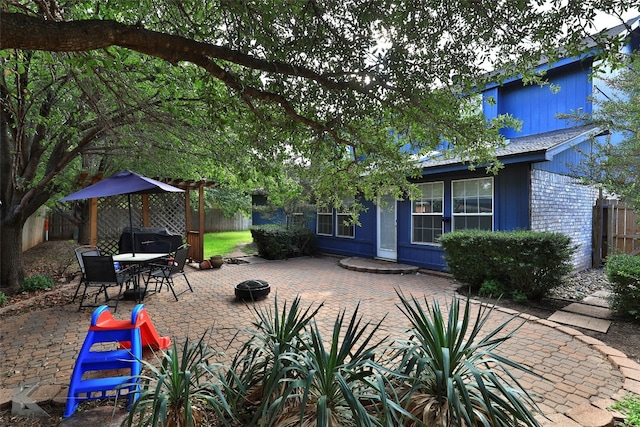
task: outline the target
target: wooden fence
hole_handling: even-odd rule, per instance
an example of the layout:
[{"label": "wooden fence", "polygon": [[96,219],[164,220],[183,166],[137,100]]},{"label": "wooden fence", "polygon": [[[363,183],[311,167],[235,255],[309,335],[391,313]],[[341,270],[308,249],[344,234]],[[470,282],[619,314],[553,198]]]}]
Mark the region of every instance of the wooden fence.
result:
[{"label": "wooden fence", "polygon": [[24,225],[22,233],[22,250],[23,252],[43,242],[45,237],[45,228],[46,208],[41,208],[40,210],[28,218]]},{"label": "wooden fence", "polygon": [[[231,218],[227,218],[218,210],[205,210],[204,227],[205,232],[234,231],[239,231],[248,230],[251,225],[251,219],[243,217],[239,214]],[[65,217],[57,212],[52,212],[49,218],[49,239],[54,240],[77,238],[75,229],[77,227]],[[197,211],[191,213],[192,228],[197,229],[199,220]]]},{"label": "wooden fence", "polygon": [[598,267],[602,265],[603,260],[609,255],[620,253],[636,255],[640,254],[640,227],[639,223],[640,217],[629,208],[625,206],[617,200],[607,199],[598,199],[594,208],[593,241],[593,246],[594,252],[593,263],[594,267]]}]

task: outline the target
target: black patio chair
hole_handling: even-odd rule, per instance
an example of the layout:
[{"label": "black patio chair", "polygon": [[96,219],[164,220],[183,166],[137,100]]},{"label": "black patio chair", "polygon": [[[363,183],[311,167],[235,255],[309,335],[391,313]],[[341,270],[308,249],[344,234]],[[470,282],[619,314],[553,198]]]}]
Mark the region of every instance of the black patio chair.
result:
[{"label": "black patio chair", "polygon": [[[122,294],[122,290],[125,285],[133,284],[135,289],[136,282],[135,266],[130,267],[117,271],[112,256],[98,256],[95,255],[91,256],[83,256],[83,261],[85,269],[85,277],[83,294],[80,303],[79,310],[88,307],[97,307],[104,304],[98,304],[98,297],[103,291],[105,295],[105,304],[113,308],[116,313],[119,300]],[[98,287],[98,292],[94,299],[94,304],[84,304],[87,297],[87,290],[92,287]],[[117,289],[117,296],[110,297],[108,291],[109,287]],[[115,301],[115,305],[110,305],[110,301]]]},{"label": "black patio chair", "polygon": [[77,286],[73,297],[71,302],[74,302],[82,285],[86,282],[86,277],[85,268],[83,260],[83,256],[100,256],[101,254],[99,248],[95,246],[89,245],[86,245],[75,248],[74,250],[81,272],[81,277],[79,282]]},{"label": "black patio chair", "polygon": [[[173,262],[165,264],[150,264],[150,269],[149,274],[146,280],[146,287],[148,288],[150,282],[153,281],[155,285],[155,292],[161,291],[164,284],[166,284],[173,294],[174,298],[178,301],[178,295],[180,295],[188,290],[194,292],[184,272],[184,267],[187,259],[189,246],[188,245],[184,245],[176,250]],[[177,294],[176,293],[174,287],[174,278],[181,275],[184,279],[188,287],[188,288]]]}]

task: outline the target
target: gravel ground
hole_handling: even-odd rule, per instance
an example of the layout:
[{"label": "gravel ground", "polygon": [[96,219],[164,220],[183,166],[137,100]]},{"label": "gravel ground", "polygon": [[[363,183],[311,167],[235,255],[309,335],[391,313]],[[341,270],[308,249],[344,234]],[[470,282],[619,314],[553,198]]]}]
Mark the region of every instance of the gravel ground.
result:
[{"label": "gravel ground", "polygon": [[572,275],[568,277],[563,285],[551,291],[549,296],[553,298],[572,300],[581,300],[597,291],[610,289],[610,284],[602,269],[589,269]]}]

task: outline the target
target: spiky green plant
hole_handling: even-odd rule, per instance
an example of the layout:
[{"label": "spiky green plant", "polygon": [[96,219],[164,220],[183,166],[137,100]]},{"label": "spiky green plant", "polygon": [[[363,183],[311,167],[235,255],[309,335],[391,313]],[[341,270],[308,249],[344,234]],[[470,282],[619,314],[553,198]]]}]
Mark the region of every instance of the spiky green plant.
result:
[{"label": "spiky green plant", "polygon": [[217,381],[222,377],[220,373],[221,366],[209,364],[209,359],[219,354],[205,343],[204,339],[208,332],[206,331],[196,343],[192,343],[187,337],[180,352],[175,341],[170,350],[161,354],[155,364],[142,360],[144,367],[149,373],[134,377],[142,383],[139,396],[131,406],[127,421],[128,426],[137,426],[190,427],[204,425],[208,415],[215,413],[217,420],[224,422],[232,417],[231,411],[223,392],[225,388]]},{"label": "spiky green plant", "polygon": [[398,306],[411,323],[411,338],[398,341],[393,359],[396,363],[393,370],[397,376],[395,393],[399,396],[399,404],[414,416],[408,417],[402,424],[408,426],[512,426],[516,425],[539,426],[530,408],[537,409],[534,401],[509,370],[521,371],[542,378],[527,368],[493,352],[497,347],[511,337],[521,327],[522,323],[509,332],[505,330],[515,317],[509,319],[490,331],[481,330],[486,326],[493,309],[481,305],[473,321],[469,298],[461,311],[461,301],[455,296],[449,305],[446,319],[436,299],[431,304],[424,298],[425,309],[415,297],[408,298],[396,291],[402,302]]},{"label": "spiky green plant", "polygon": [[234,412],[248,425],[257,425],[275,411],[274,406],[280,405],[286,386],[282,380],[290,374],[288,360],[283,358],[283,354],[296,353],[304,350],[303,342],[305,328],[322,306],[302,308],[300,299],[298,295],[289,306],[285,303],[279,312],[279,301],[276,294],[273,308],[254,308],[256,319],[253,323],[253,329],[249,331],[251,338],[245,342],[234,358],[225,380],[228,387],[227,395]]},{"label": "spiky green plant", "polygon": [[315,321],[310,323],[309,340],[304,342],[305,351],[285,355],[292,373],[285,381],[288,385],[282,404],[273,425],[281,427],[308,426],[384,426],[376,410],[388,402],[380,403],[384,396],[378,388],[378,384],[384,384],[374,370],[376,355],[387,337],[377,339],[374,337],[384,319],[375,324],[369,322],[362,324],[357,306],[345,328],[345,311],[340,312],[334,323],[331,340],[326,344]]}]

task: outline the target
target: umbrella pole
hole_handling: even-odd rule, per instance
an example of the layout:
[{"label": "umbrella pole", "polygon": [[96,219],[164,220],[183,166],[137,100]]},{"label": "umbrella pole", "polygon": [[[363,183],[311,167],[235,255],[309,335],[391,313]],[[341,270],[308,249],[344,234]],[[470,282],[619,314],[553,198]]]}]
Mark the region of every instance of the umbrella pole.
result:
[{"label": "umbrella pole", "polygon": [[134,235],[132,221],[132,213],[131,206],[130,193],[127,194],[128,204],[129,221],[130,229],[130,236],[131,242],[132,256],[135,257],[135,248]]}]

